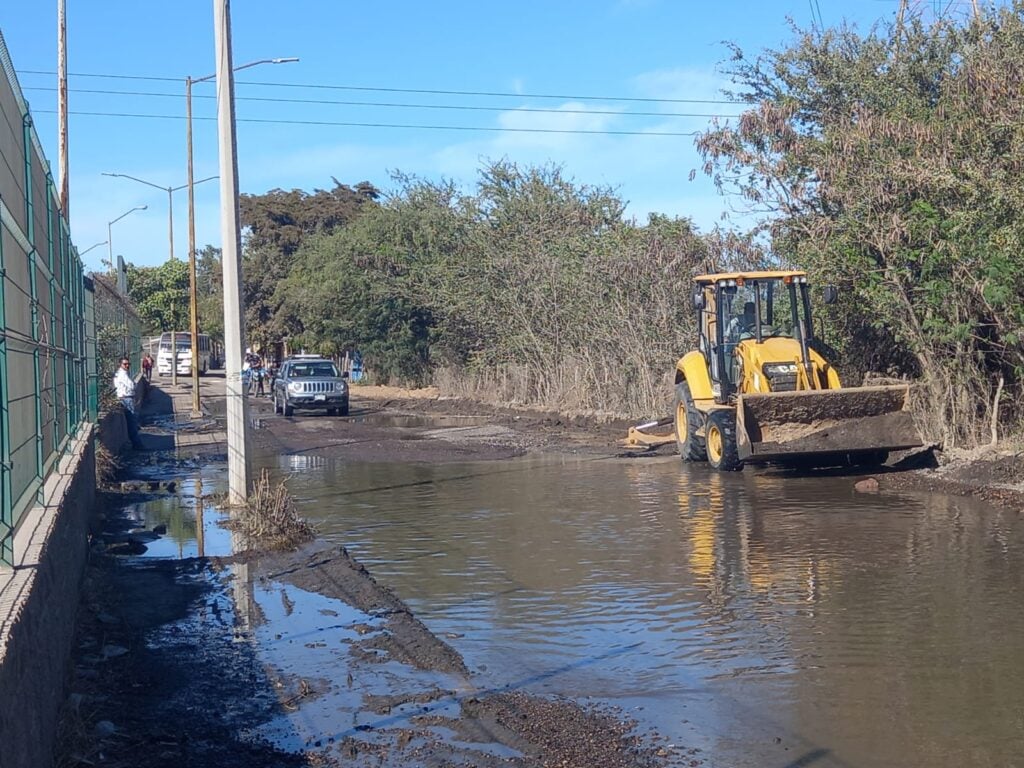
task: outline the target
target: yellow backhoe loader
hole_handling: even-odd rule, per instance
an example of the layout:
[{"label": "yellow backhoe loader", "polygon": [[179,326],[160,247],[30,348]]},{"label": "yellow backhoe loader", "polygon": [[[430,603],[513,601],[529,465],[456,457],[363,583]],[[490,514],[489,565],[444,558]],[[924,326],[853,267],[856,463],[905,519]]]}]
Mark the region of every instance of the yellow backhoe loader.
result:
[{"label": "yellow backhoe loader", "polygon": [[[843,388],[836,370],[822,355],[822,344],[814,338],[806,272],[798,271],[754,271],[696,276],[692,299],[698,315],[698,346],[677,361],[675,373],[675,418],[650,422],[631,429],[625,443],[628,447],[651,446],[675,440],[683,461],[707,461],[718,471],[738,470],[746,463],[766,462],[870,465],[884,463],[890,451],[922,445],[909,411],[909,385]],[[672,422],[674,435],[658,435],[651,430]],[[825,303],[835,302],[837,290],[832,286],[824,288]]]}]

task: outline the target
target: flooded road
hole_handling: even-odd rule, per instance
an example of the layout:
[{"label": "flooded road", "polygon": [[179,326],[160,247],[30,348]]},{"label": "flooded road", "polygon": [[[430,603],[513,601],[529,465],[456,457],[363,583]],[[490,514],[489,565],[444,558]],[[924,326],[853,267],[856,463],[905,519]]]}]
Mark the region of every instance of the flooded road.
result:
[{"label": "flooded road", "polygon": [[322,537],[347,547],[382,582],[391,586],[429,628],[456,649],[483,684],[615,704],[681,746],[700,748],[699,758],[712,766],[922,766],[1013,765],[1024,752],[1024,525],[1019,517],[973,501],[931,494],[857,495],[849,478],[793,477],[756,470],[722,476],[672,457],[635,459],[537,457],[463,464],[350,463],[301,455],[265,458],[280,473],[296,473],[289,485]]}]

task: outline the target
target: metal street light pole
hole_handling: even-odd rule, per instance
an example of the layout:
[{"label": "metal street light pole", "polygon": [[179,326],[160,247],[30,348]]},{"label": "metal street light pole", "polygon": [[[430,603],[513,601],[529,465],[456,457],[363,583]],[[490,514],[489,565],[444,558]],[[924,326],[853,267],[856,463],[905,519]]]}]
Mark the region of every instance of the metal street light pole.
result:
[{"label": "metal street light pole", "polygon": [[[173,230],[173,192],[189,187],[191,193],[192,182],[190,177],[189,183],[174,187],[170,186],[166,187],[127,174],[102,172],[102,175],[120,178],[127,178],[151,187],[162,190],[167,192],[168,201],[169,260],[174,260]],[[172,386],[177,386],[177,357],[178,353],[177,340],[177,330],[176,325],[172,330]],[[193,368],[195,368],[197,351],[193,343],[192,353],[193,357]],[[201,183],[217,178],[212,176],[195,183]]]},{"label": "metal street light pole", "polygon": [[80,258],[90,251],[100,246],[108,243],[108,241],[102,241],[89,247],[84,250],[79,252],[79,258]]},{"label": "metal street light pole", "polygon": [[159,189],[167,193],[168,197],[168,221],[169,243],[169,256],[170,260],[174,260],[173,239],[173,225],[172,192],[185,188],[185,184],[178,187],[166,187],[127,174],[103,172],[101,175],[120,178],[127,178],[154,188]]},{"label": "metal street light pole", "polygon": [[112,224],[118,221],[133,212],[139,210],[145,210],[149,207],[146,204],[141,206],[137,206],[127,211],[120,216],[111,221],[108,222],[108,241],[106,241],[108,248],[109,264],[113,270],[112,234]]},{"label": "metal street light pole", "polygon": [[[193,356],[192,378],[193,386],[192,417],[197,419],[201,414],[199,375],[197,352],[198,336],[197,282],[196,265],[195,220],[193,170],[192,96],[192,84],[210,80],[216,77],[215,73],[199,78],[186,77],[187,158],[188,180],[188,206],[190,301],[190,315]],[[296,57],[257,60],[232,68],[237,71],[262,64],[279,64],[299,61]],[[228,368],[224,373],[228,376]]]}]

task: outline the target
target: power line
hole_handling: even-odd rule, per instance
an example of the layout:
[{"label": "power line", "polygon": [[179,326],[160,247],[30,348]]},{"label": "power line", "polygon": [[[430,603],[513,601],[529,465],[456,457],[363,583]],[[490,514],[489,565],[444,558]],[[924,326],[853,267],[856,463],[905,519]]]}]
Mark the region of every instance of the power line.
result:
[{"label": "power line", "polygon": [[[319,99],[304,99],[236,96],[236,101],[299,104],[424,109],[463,111],[542,113],[551,114],[574,114],[620,116],[724,118],[740,116],[733,114],[661,112],[538,108],[410,103],[392,102],[375,102]],[[160,97],[181,99],[183,95],[163,92],[130,91],[95,89],[69,89],[71,93],[145,97]],[[28,86],[21,89],[25,91],[56,92],[57,88],[45,86]],[[211,94],[193,95],[194,99],[215,100],[215,96]]]},{"label": "power line", "polygon": [[[308,84],[253,81],[236,81],[236,85],[249,85],[269,87],[401,93],[465,96],[485,96],[507,98],[525,98],[594,101],[606,101],[652,103],[719,104],[742,104],[746,102],[734,100],[710,99],[659,98],[587,95],[519,93],[494,91],[475,91],[359,86],[324,84]],[[69,77],[99,78],[183,83],[185,78],[94,73],[69,73]],[[56,72],[43,70],[17,70],[24,74],[56,76]]]},{"label": "power line", "polygon": [[[295,120],[247,118],[237,118],[235,122],[262,124],[381,128],[478,132],[561,134],[584,135],[680,137],[695,137],[700,132],[645,131],[531,128],[491,127],[381,123],[333,121]],[[69,115],[84,116],[172,120],[186,120],[182,115],[167,115],[107,112],[69,111]],[[32,110],[37,114],[56,114],[56,110]],[[216,121],[216,117],[194,117],[195,121]]]}]

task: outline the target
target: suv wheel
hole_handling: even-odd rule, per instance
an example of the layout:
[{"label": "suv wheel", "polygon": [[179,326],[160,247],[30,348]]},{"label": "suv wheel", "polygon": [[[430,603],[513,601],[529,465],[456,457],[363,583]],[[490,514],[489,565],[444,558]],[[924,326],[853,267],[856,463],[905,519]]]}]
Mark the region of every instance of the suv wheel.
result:
[{"label": "suv wheel", "polygon": [[293,416],[294,412],[294,408],[288,401],[285,394],[282,406],[282,411],[284,416],[289,417]]}]

